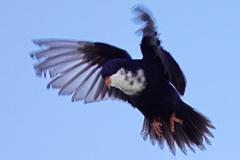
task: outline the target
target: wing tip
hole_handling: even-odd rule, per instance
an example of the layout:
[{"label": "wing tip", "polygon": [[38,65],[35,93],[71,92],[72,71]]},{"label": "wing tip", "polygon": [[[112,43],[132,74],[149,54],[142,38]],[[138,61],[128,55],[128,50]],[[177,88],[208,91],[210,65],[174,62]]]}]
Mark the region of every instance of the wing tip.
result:
[{"label": "wing tip", "polygon": [[150,13],[150,11],[147,7],[140,3],[138,4],[137,4],[131,8],[132,12],[136,13],[140,12],[144,12],[148,14]]},{"label": "wing tip", "polygon": [[32,39],[32,42],[36,45],[38,45],[38,40],[36,39]]},{"label": "wing tip", "polygon": [[132,12],[137,15],[135,16],[134,20],[137,20],[134,22],[152,22],[154,23],[155,21],[151,12],[148,8],[141,4],[137,4],[136,6],[132,7]]},{"label": "wing tip", "polygon": [[40,47],[44,45],[41,43],[45,41],[49,41],[50,40],[42,39],[32,39],[32,41],[35,45]]}]

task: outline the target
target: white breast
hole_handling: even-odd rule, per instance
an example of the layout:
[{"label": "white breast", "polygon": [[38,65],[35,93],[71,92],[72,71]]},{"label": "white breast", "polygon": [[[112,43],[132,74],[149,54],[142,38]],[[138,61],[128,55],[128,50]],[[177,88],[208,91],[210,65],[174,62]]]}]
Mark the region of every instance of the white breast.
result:
[{"label": "white breast", "polygon": [[113,87],[115,87],[123,91],[125,94],[133,96],[137,95],[143,91],[146,85],[146,79],[145,81],[144,71],[141,69],[137,70],[137,72],[135,73],[128,71],[123,68],[119,69],[117,73],[116,73],[111,76],[110,75],[111,83],[110,85]]}]

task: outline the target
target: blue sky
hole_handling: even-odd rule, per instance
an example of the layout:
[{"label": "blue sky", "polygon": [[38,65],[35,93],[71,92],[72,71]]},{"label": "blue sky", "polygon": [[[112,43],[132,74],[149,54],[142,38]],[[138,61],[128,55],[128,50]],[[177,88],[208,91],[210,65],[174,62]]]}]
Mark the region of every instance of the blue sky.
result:
[{"label": "blue sky", "polygon": [[[25,0],[19,1],[9,0],[0,2],[0,41],[1,45],[0,64],[1,81],[0,104],[0,160],[50,160],[55,159],[62,160],[69,159],[73,160],[86,159],[90,160],[101,159],[128,160],[136,159],[140,160],[147,159],[157,160],[162,159],[201,160],[220,159],[235,159],[239,154],[239,140],[238,136],[240,129],[238,113],[240,112],[239,91],[240,73],[239,69],[240,55],[240,2],[236,0],[204,0],[200,1],[174,0],[133,0],[129,1],[111,0],[74,0],[70,1],[56,0]],[[187,157],[178,150],[175,158],[169,151],[166,146],[163,151],[156,146],[152,146],[148,141],[144,142],[140,135],[143,117],[137,110],[122,102],[110,100],[86,105],[81,102],[72,103],[69,96],[58,96],[55,90],[47,90],[46,86],[49,79],[40,78],[36,77],[33,68],[34,61],[29,57],[29,52],[39,49],[31,43],[31,39],[46,38],[58,38],[105,42],[127,50],[135,58],[141,58],[139,46],[141,38],[133,33],[140,27],[132,22],[131,7],[141,2],[150,9],[156,20],[164,48],[170,52],[181,66],[187,78],[188,82],[185,96],[182,99],[201,112],[210,117],[217,129],[213,131],[215,138],[211,140],[213,146],[208,146],[206,151],[196,150],[196,154],[189,151]]]}]

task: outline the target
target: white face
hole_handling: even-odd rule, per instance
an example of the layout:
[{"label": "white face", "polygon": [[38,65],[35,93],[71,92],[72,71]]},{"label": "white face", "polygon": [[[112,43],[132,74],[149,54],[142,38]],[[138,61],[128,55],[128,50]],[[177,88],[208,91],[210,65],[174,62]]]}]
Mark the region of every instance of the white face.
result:
[{"label": "white face", "polygon": [[137,70],[137,73],[132,73],[131,71],[127,71],[123,68],[122,68],[120,69],[119,69],[117,73],[116,73],[111,76],[110,75],[111,82],[110,86],[115,87],[123,91],[125,94],[133,96],[140,94],[143,89],[144,91],[145,85],[146,87],[146,82],[144,74],[144,71],[141,69]]}]

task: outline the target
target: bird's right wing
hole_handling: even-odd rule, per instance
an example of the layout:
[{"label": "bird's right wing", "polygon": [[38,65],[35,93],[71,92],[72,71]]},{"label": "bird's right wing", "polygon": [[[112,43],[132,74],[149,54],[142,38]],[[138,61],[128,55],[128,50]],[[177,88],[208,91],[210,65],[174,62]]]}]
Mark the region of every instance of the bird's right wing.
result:
[{"label": "bird's right wing", "polygon": [[139,6],[134,9],[134,11],[138,13],[136,19],[141,22],[145,22],[143,28],[139,30],[142,34],[143,39],[141,45],[143,56],[144,57],[150,56],[155,57],[160,59],[159,62],[160,64],[161,62],[164,69],[166,77],[170,83],[172,83],[181,95],[183,95],[185,91],[186,84],[186,80],[184,75],[178,64],[170,54],[170,53],[163,49],[161,45],[161,41],[158,39],[158,35],[154,24],[154,20],[151,18],[150,14],[145,11],[147,10],[143,8]]},{"label": "bird's right wing", "polygon": [[31,54],[32,57],[38,60],[38,63],[34,66],[37,75],[44,76],[48,73],[52,81],[48,84],[48,88],[60,88],[59,94],[63,95],[67,95],[72,94],[72,101],[83,100],[85,103],[90,102],[98,101],[110,98],[123,100],[128,102],[128,97],[121,91],[115,88],[113,88],[110,90],[105,86],[104,81],[101,76],[101,71],[102,67],[105,63],[111,59],[118,58],[124,58],[131,59],[130,55],[126,51],[110,45],[102,43],[95,43],[82,41],[60,40],[39,40],[34,43],[43,49],[32,53]]}]

